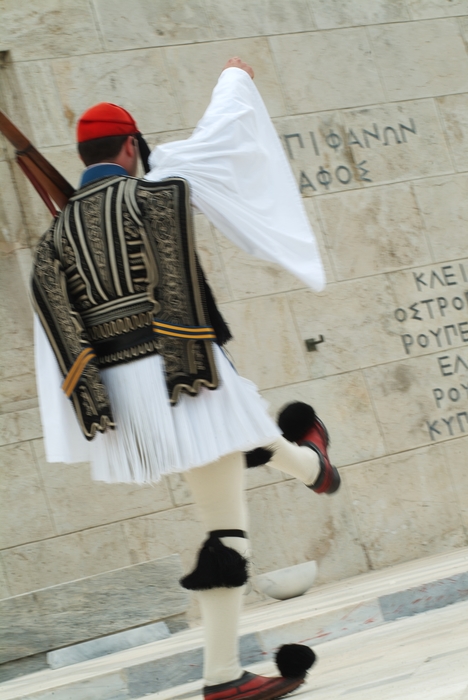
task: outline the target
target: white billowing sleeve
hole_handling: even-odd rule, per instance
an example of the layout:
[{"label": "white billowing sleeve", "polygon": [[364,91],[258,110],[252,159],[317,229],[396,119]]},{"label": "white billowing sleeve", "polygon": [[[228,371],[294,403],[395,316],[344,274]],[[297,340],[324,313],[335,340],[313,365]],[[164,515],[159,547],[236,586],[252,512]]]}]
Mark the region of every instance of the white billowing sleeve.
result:
[{"label": "white billowing sleeve", "polygon": [[144,177],[154,181],[173,176],[183,177],[189,182],[193,204],[204,213],[217,229],[240,248],[258,258],[279,264],[316,291],[323,290],[325,283],[325,275],[317,245],[292,172],[281,144],[262,99],[253,81],[245,71],[237,68],[229,68],[223,71],[213,92],[211,103],[189,139],[159,145],[150,155],[150,172]]}]

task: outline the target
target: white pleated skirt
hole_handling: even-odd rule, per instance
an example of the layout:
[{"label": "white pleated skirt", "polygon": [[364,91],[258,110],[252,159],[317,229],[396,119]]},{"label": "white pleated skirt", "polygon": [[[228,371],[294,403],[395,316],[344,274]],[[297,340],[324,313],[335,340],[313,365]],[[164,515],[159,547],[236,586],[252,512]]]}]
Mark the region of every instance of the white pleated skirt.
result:
[{"label": "white pleated skirt", "polygon": [[184,471],[216,461],[224,455],[238,451],[245,451],[270,443],[280,435],[279,429],[267,412],[267,402],[260,396],[253,382],[239,376],[221,349],[214,343],[214,354],[221,385],[215,390],[202,388],[197,396],[181,395],[176,406],[170,406],[164,374],[164,362],[161,356],[153,355],[132,362],[101,370],[101,376],[108,391],[116,425],[116,429],[97,434],[92,441],[87,441],[81,433],[71,403],[60,388],[63,380],[55,357],[40,322],[36,318],[35,327],[36,368],[40,409],[44,432],[46,459],[51,462],[91,462],[92,479],[113,483],[156,483],[165,474]]}]

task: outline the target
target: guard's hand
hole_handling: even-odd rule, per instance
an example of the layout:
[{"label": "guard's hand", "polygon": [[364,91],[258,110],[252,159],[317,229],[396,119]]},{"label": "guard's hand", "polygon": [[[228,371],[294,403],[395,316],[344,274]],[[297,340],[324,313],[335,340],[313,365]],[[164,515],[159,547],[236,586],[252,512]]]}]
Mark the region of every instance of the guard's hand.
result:
[{"label": "guard's hand", "polygon": [[244,62],[238,57],[234,57],[229,59],[223,69],[224,70],[230,67],[235,67],[245,71],[253,80],[254,76],[254,72],[252,68],[248,64]]}]

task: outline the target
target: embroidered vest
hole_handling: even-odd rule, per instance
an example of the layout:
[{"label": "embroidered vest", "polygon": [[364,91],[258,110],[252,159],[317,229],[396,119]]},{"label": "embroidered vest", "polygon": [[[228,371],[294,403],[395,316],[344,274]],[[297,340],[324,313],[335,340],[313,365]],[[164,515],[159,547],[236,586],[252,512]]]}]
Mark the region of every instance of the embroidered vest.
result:
[{"label": "embroidered vest", "polygon": [[167,386],[170,400],[174,405],[182,391],[195,396],[202,385],[214,390],[219,385],[212,349],[212,341],[225,342],[230,334],[215,305],[196,256],[188,183],[179,177],[155,183],[128,177],[112,176],[89,184],[78,191],[41,240],[36,251],[32,282],[32,292],[36,308],[65,378],[63,388],[72,401],[83,432],[88,439],[114,425],[108,396],[99,374],[99,369],[158,353],[164,357]]}]

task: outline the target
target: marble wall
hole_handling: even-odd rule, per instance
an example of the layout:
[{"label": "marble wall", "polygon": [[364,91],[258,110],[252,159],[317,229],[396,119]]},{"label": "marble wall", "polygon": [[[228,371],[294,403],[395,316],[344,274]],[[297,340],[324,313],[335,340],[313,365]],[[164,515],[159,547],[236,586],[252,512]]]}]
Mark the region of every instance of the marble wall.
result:
[{"label": "marble wall", "polygon": [[[75,120],[90,104],[107,99],[130,109],[151,144],[187,137],[202,114],[221,68],[230,56],[239,55],[254,66],[257,84],[284,145],[318,240],[328,276],[327,290],[316,295],[279,267],[252,259],[226,241],[200,214],[196,216],[198,242],[206,271],[236,338],[229,348],[240,372],[256,382],[275,413],[282,404],[295,398],[313,403],[329,428],[332,439],[331,456],[341,472],[344,486],[335,497],[316,497],[299,484],[266,467],[247,473],[255,569],[260,572],[310,559],[318,559],[320,583],[468,544],[468,0],[238,0],[235,7],[221,0],[132,0],[31,0],[27,3],[0,0],[0,104],[75,186],[81,169],[73,145]],[[48,213],[14,165],[10,148],[0,140],[0,454],[2,513],[0,540],[0,596],[6,598],[179,552],[187,568],[203,535],[189,491],[180,475],[148,488],[91,483],[88,465],[47,464],[44,457],[34,375],[31,312],[27,293],[31,251],[48,224]],[[316,352],[306,352],[305,339],[324,337]]]}]

